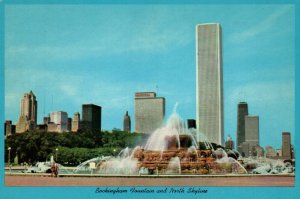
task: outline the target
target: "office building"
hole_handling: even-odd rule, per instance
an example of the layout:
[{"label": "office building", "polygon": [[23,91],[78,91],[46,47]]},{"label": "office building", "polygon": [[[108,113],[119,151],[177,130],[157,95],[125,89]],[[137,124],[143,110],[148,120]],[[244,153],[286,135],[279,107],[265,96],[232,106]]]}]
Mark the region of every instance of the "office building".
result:
[{"label": "office building", "polygon": [[43,123],[46,124],[50,123],[51,122],[50,115],[43,118]]},{"label": "office building", "polygon": [[240,146],[241,150],[241,153],[239,153],[243,156],[241,157],[249,157],[250,154],[251,156],[251,149],[249,143],[245,142],[243,142],[243,144],[242,142]]},{"label": "office building", "polygon": [[10,120],[6,120],[4,124],[4,127],[5,137],[12,135],[16,133],[16,126],[12,124],[12,121]]},{"label": "office building", "polygon": [[135,94],[135,132],[144,133],[151,133],[158,128],[162,126],[165,114],[165,98],[161,97],[156,97],[156,93],[154,92],[138,92],[136,93]]},{"label": "office building", "polygon": [[[68,132],[68,115],[67,113],[62,111],[57,111],[59,112],[52,112],[50,116],[51,123],[55,124],[56,126],[56,131],[54,132]],[[53,128],[49,128],[49,123],[48,126],[48,130]],[[54,124],[53,127],[54,129]]]},{"label": "office building", "polygon": [[123,127],[123,131],[130,132],[131,132],[131,121],[130,117],[128,113],[128,112],[127,110],[125,116],[124,114]]},{"label": "office building", "polygon": [[67,126],[68,132],[70,132],[72,127],[72,118],[68,118],[68,121]]},{"label": "office building", "polygon": [[244,142],[245,142],[245,116],[249,115],[248,114],[248,104],[245,102],[241,102],[238,104],[237,115],[237,141],[236,146],[237,144],[237,149],[241,154],[241,149],[240,145]]},{"label": "office building", "polygon": [[48,124],[38,124],[36,127],[35,131],[40,132],[48,132]]},{"label": "office building", "polygon": [[282,149],[280,148],[281,149],[276,149],[276,152],[278,157],[282,157]]},{"label": "office building", "polygon": [[285,159],[291,159],[292,152],[291,151],[291,137],[289,132],[283,132],[282,135],[282,158]]},{"label": "office building", "polygon": [[196,111],[197,129],[207,137],[209,141],[222,145],[224,142],[224,133],[223,98],[223,88],[222,43],[222,32],[220,24],[215,24],[201,24],[196,26]]},{"label": "office building", "polygon": [[230,135],[228,135],[227,140],[225,142],[225,147],[226,149],[230,149],[230,150],[234,149],[234,141],[232,139]]},{"label": "office building", "polygon": [[24,94],[22,100],[21,98],[20,111],[20,115],[18,121],[16,125],[16,132],[18,133],[22,133],[26,131],[33,130],[35,129],[37,122],[37,102],[36,97],[32,91],[29,92]]},{"label": "office building", "polygon": [[74,116],[72,121],[71,130],[73,132],[77,132],[80,128],[80,114],[81,113],[78,112],[74,113]]},{"label": "office building", "polygon": [[187,121],[188,129],[192,128],[196,129],[196,120],[194,119],[188,119]]},{"label": "office building", "polygon": [[265,149],[266,158],[276,158],[277,157],[277,153],[275,149],[271,146],[266,146]]},{"label": "office building", "polygon": [[245,116],[245,142],[249,143],[250,148],[254,147],[259,146],[259,117],[257,116]]},{"label": "office building", "polygon": [[100,131],[101,129],[101,113],[102,109],[101,106],[99,106],[92,104],[83,104],[82,107],[82,120],[80,123],[80,129],[87,130],[91,130]]}]

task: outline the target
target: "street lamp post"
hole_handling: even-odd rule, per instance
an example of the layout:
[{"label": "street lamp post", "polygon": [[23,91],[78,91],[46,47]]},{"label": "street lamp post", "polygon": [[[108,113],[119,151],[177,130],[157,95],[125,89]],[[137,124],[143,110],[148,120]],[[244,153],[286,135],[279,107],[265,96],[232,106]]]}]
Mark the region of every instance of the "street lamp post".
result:
[{"label": "street lamp post", "polygon": [[10,174],[11,172],[10,158],[11,148],[12,147],[8,147],[8,153],[9,151],[8,156],[8,163],[10,170]]},{"label": "street lamp post", "polygon": [[54,149],[56,150],[56,155],[55,162],[57,162],[58,150],[58,148]]}]

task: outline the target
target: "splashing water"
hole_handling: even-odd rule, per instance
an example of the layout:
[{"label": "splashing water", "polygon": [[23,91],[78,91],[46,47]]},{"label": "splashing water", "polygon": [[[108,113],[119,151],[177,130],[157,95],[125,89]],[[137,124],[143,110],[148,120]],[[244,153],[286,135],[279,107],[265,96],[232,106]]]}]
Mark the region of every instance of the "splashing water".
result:
[{"label": "splashing water", "polygon": [[[168,119],[165,125],[157,129],[152,133],[144,146],[137,146],[133,149],[126,147],[119,153],[117,157],[97,157],[80,164],[74,171],[78,173],[82,172],[104,174],[131,175],[165,174],[240,174],[255,173],[259,174],[271,173],[275,174],[280,173],[291,173],[292,168],[285,165],[282,161],[258,160],[248,159],[236,160],[238,155],[233,151],[228,150],[226,151],[221,148],[215,149],[205,136],[200,132],[195,129],[188,129],[182,120],[176,112],[178,104],[177,102],[174,107],[172,115]],[[94,169],[90,165],[95,165]]]},{"label": "splashing water", "polygon": [[170,161],[167,168],[166,174],[181,174],[181,166],[179,157],[172,157]]}]

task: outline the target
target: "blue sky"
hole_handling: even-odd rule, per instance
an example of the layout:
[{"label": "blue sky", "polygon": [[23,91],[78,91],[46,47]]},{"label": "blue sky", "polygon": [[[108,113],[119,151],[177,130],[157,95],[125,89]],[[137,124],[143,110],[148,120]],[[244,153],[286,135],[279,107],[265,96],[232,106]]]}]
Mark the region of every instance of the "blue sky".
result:
[{"label": "blue sky", "polygon": [[81,112],[81,103],[92,103],[102,106],[102,129],[122,128],[124,113],[128,110],[134,124],[134,93],[140,91],[156,91],[158,96],[166,97],[166,118],[170,115],[176,102],[180,103],[177,110],[182,119],[195,118],[196,112],[195,86],[196,80],[195,69],[195,24],[217,22],[223,27],[223,59],[225,138],[229,134],[236,140],[237,106],[239,101],[248,101],[249,115],[260,115],[260,142],[262,146],[271,145],[277,148],[281,147],[281,131],[291,131],[293,143],[295,128],[295,62],[295,20],[294,7],[289,5],[127,5],[10,5],[5,7],[5,119],[9,119],[16,123],[19,113],[21,95],[31,90],[36,94],[38,102],[38,121],[42,123],[42,117],[52,111],[62,110],[68,112],[70,118],[76,112]]}]

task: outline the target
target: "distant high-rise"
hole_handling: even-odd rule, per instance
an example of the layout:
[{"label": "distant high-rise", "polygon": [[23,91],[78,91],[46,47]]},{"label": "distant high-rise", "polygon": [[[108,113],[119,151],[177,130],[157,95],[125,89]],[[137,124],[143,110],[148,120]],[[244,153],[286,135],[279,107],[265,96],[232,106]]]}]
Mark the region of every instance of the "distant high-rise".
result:
[{"label": "distant high-rise", "polygon": [[50,123],[51,119],[50,120],[50,116],[47,116],[43,118],[43,123],[46,124]]},{"label": "distant high-rise", "polygon": [[31,90],[29,93],[25,93],[22,98],[21,101],[20,114],[19,119],[16,125],[16,131],[17,133],[21,133],[29,130],[33,130],[35,127],[37,123],[37,102],[36,97]]},{"label": "distant high-rise", "polygon": [[72,118],[68,118],[68,121],[67,128],[70,133],[72,126]]},{"label": "distant high-rise", "polygon": [[194,119],[188,119],[187,121],[188,129],[192,128],[196,129],[196,120]]},{"label": "distant high-rise", "polygon": [[128,112],[127,110],[125,116],[124,114],[123,127],[123,131],[130,132],[131,130],[131,121],[130,117],[128,113]]},{"label": "distant high-rise", "polygon": [[15,134],[16,128],[16,126],[12,124],[12,121],[8,120],[6,120],[4,124],[4,127],[5,137]]},{"label": "distant high-rise", "polygon": [[77,112],[73,114],[75,115],[74,116],[72,121],[71,130],[73,132],[77,132],[80,128],[79,124],[80,126],[80,114],[81,113]]},{"label": "distant high-rise", "polygon": [[150,133],[152,132],[163,124],[164,117],[165,113],[165,98],[161,97],[156,97],[156,93],[154,92],[138,92],[136,93],[135,94],[135,131],[137,132],[146,133]]},{"label": "distant high-rise", "polygon": [[273,158],[277,157],[277,153],[275,149],[271,146],[266,146],[265,149],[265,153],[267,158]]},{"label": "distant high-rise", "polygon": [[245,116],[249,115],[248,114],[248,104],[245,102],[241,102],[238,104],[237,115],[237,141],[236,146],[237,144],[237,149],[241,154],[241,147],[240,147],[243,142],[245,142]]},{"label": "distant high-rise", "polygon": [[82,107],[82,120],[80,124],[80,128],[86,130],[101,130],[101,110],[102,110],[101,106],[99,106],[92,104],[83,104]]},{"label": "distant high-rise", "polygon": [[57,111],[59,112],[52,112],[50,116],[51,123],[55,124],[56,126],[56,132],[68,132],[68,115],[67,113],[62,111]]},{"label": "distant high-rise", "polygon": [[291,159],[291,137],[289,132],[283,132],[282,135],[282,158],[285,159]]},{"label": "distant high-rise", "polygon": [[220,24],[201,24],[196,26],[196,100],[197,129],[207,137],[209,141],[219,144],[224,144],[224,127],[223,104],[223,94],[222,49],[222,33]]},{"label": "distant high-rise", "polygon": [[227,140],[225,142],[225,147],[226,149],[230,149],[230,150],[234,149],[234,142],[230,136],[231,135],[228,135]]},{"label": "distant high-rise", "polygon": [[259,146],[259,117],[257,116],[245,116],[245,142],[249,143],[250,150],[252,150],[253,147]]}]

